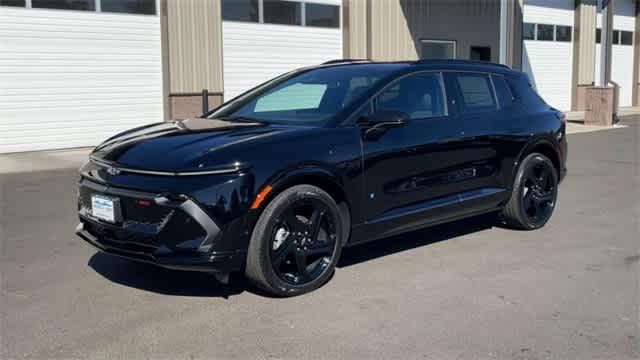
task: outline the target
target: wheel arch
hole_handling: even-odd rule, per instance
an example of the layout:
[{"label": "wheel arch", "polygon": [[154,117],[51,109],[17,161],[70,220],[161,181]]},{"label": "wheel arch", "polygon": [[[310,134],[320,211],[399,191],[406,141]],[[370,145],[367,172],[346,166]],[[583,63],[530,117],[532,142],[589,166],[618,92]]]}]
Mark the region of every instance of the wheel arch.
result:
[{"label": "wheel arch", "polygon": [[327,192],[335,201],[341,213],[342,224],[345,232],[344,244],[348,241],[351,228],[352,201],[348,196],[341,185],[338,177],[330,170],[320,166],[308,166],[284,172],[275,177],[269,184],[272,189],[264,199],[260,207],[260,211],[276,196],[283,191],[293,186],[300,185],[310,185],[315,186]]},{"label": "wheel arch", "polygon": [[550,159],[554,166],[557,172],[558,176],[560,176],[562,170],[562,166],[560,156],[558,152],[558,147],[550,140],[545,138],[541,138],[531,142],[527,145],[524,148],[520,153],[515,164],[512,174],[512,179],[515,179],[516,174],[519,167],[524,158],[529,155],[533,153],[539,153],[545,156]]}]

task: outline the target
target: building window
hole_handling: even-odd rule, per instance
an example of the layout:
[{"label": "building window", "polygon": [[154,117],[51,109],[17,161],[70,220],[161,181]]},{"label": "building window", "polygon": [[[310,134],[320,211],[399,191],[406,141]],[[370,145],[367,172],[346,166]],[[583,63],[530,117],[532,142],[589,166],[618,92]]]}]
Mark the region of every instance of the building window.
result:
[{"label": "building window", "polygon": [[259,22],[259,5],[258,0],[222,0],[222,19],[232,21],[255,22]]},{"label": "building window", "polygon": [[602,32],[600,28],[597,28],[596,31],[596,43],[599,44],[601,43],[601,38]]},{"label": "building window", "polygon": [[156,12],[155,6],[156,4],[156,0],[101,0],[101,11],[106,12],[128,13],[133,14],[139,14],[154,15]]},{"label": "building window", "polygon": [[338,28],[340,23],[340,15],[339,6],[319,4],[307,3],[305,5],[305,17],[307,26],[314,26],[321,27]]},{"label": "building window", "polygon": [[281,0],[263,0],[263,5],[264,23],[291,25],[301,25],[301,3],[297,2]]},{"label": "building window", "polygon": [[524,23],[523,28],[523,35],[522,35],[524,40],[535,40],[536,29],[536,25],[532,23]]},{"label": "building window", "polygon": [[538,24],[537,27],[537,40],[542,41],[553,41],[554,39],[554,25]]},{"label": "building window", "polygon": [[571,42],[572,38],[572,27],[570,26],[566,26],[556,25],[556,41],[565,42]]},{"label": "building window", "polygon": [[456,55],[456,41],[426,40],[421,40],[421,58],[429,60],[444,59],[455,59]]},{"label": "building window", "polygon": [[20,7],[24,7],[27,5],[26,4],[25,0],[0,0],[0,6],[5,6]]},{"label": "building window", "polygon": [[95,0],[32,0],[32,7],[35,8],[61,9],[70,10],[76,10],[95,11]]},{"label": "building window", "polygon": [[629,31],[621,31],[620,34],[620,45],[633,45],[633,32]]}]

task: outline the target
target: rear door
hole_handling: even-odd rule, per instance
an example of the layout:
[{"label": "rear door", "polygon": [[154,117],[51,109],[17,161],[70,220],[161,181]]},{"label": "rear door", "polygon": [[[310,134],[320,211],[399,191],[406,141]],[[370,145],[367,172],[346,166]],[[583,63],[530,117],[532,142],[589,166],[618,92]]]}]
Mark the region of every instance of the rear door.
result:
[{"label": "rear door", "polygon": [[464,154],[459,160],[459,167],[458,190],[465,212],[479,211],[495,207],[507,196],[506,191],[501,181],[502,161],[494,136],[494,124],[497,119],[499,106],[494,89],[493,82],[489,74],[472,72],[448,72],[445,77],[448,89],[456,99],[457,114],[453,120],[460,126],[461,132],[457,141],[460,148],[465,149]]}]

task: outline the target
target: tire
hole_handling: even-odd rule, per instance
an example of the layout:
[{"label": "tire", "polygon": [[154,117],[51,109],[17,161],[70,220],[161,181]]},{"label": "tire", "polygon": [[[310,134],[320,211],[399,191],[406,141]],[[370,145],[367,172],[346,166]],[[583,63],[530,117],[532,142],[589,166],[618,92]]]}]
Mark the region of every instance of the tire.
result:
[{"label": "tire", "polygon": [[543,227],[551,217],[556,205],[558,189],[558,173],[552,162],[544,155],[537,153],[532,153],[525,157],[518,169],[514,182],[511,196],[503,211],[504,222],[510,227],[522,230],[533,230]]},{"label": "tire", "polygon": [[273,295],[281,297],[295,296],[309,292],[318,288],[328,281],[332,275],[342,250],[342,241],[345,231],[338,206],[332,197],[320,188],[309,185],[296,185],[283,191],[269,202],[260,216],[253,230],[248,250],[245,275],[253,284]]}]

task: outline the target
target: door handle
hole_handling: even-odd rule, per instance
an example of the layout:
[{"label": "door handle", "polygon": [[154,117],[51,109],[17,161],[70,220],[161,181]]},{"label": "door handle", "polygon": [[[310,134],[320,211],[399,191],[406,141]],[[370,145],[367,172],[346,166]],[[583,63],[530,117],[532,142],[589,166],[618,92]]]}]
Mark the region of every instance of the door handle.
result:
[{"label": "door handle", "polygon": [[437,143],[442,145],[443,144],[447,144],[457,142],[461,140],[460,138],[456,137],[450,137],[448,138],[444,138],[437,141]]}]

